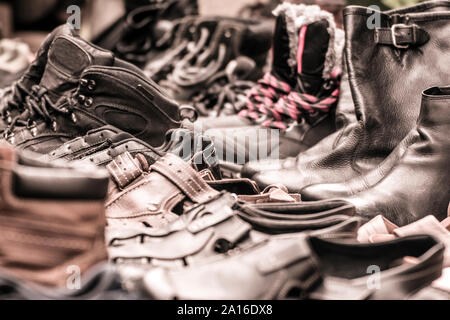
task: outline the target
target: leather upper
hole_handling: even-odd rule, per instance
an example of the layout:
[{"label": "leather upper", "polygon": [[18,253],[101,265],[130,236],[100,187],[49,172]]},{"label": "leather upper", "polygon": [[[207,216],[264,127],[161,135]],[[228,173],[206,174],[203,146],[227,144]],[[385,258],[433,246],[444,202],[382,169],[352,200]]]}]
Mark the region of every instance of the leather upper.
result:
[{"label": "leather upper", "polygon": [[[448,1],[433,1],[402,9],[380,13],[382,29],[403,23],[407,25],[410,33],[419,28],[428,34],[430,39],[401,49],[389,44],[382,44],[375,41],[376,29],[368,29],[366,21],[372,12],[367,12],[366,8],[351,6],[346,8],[344,13],[346,36],[345,54],[350,85],[358,123],[351,125],[345,139],[333,146],[333,150],[324,154],[312,161],[307,157],[303,161],[301,156],[295,161],[289,160],[275,166],[287,167],[287,170],[270,170],[252,175],[252,178],[262,187],[282,179],[291,192],[299,192],[302,188],[311,184],[340,182],[368,172],[380,163],[402,140],[414,126],[420,110],[420,92],[432,86],[441,85],[448,81],[450,71],[448,67],[449,52],[445,49],[448,45],[450,7]],[[311,153],[319,150],[311,149]],[[256,170],[249,170],[252,174]]]},{"label": "leather upper", "polygon": [[[51,287],[65,287],[70,279],[67,272],[68,268],[75,266],[82,276],[92,266],[106,259],[104,236],[105,219],[103,202],[107,186],[107,177],[103,171],[82,170],[61,165],[49,165],[45,163],[38,165],[29,165],[27,160],[15,153],[11,147],[3,145],[0,148],[0,160],[2,164],[0,175],[0,273],[20,278],[25,281]],[[96,190],[87,194],[86,190]]]}]

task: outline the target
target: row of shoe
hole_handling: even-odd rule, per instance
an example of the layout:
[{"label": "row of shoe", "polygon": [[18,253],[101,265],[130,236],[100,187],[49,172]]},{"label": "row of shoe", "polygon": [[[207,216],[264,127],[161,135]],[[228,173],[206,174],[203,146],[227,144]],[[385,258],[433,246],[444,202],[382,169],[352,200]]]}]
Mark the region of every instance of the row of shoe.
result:
[{"label": "row of shoe", "polygon": [[[336,200],[301,202],[299,194],[289,194],[283,186],[272,186],[262,192],[247,179],[217,179],[216,163],[209,139],[201,138],[203,147],[184,160],[172,152],[158,157],[151,166],[145,154],[124,152],[107,165],[108,172],[85,163],[74,161],[70,164],[38,160],[34,155],[16,151],[9,145],[0,145],[1,169],[1,222],[0,296],[4,299],[284,299],[410,299],[423,298],[448,299],[448,245],[450,232],[447,220],[441,223],[433,216],[400,228],[380,216],[360,228],[361,218],[355,216],[355,207],[346,201]],[[187,130],[179,135],[190,135]]]},{"label": "row of shoe", "polygon": [[[24,75],[3,92],[0,99],[4,140],[9,144],[0,146],[0,229],[0,295],[6,298],[115,299],[159,298],[212,299],[411,299],[427,297],[448,299],[448,268],[448,263],[449,227],[446,218],[450,197],[447,166],[449,154],[448,125],[449,87],[442,87],[449,79],[447,43],[450,1],[434,1],[380,14],[382,27],[374,30],[365,27],[372,11],[358,7],[348,7],[345,12],[345,68],[340,64],[344,33],[334,26],[333,17],[316,6],[281,4],[275,11],[277,18],[274,36],[272,71],[250,90],[240,113],[224,120],[241,122],[228,131],[240,135],[263,128],[281,134],[297,132],[291,143],[302,146],[296,159],[249,162],[242,170],[242,177],[224,178],[220,156],[225,148],[218,134],[192,132],[184,109],[140,69],[110,52],[80,38],[66,25],[51,33]],[[244,24],[242,36],[262,25],[227,19],[219,23],[215,19],[212,29],[192,28],[197,38],[183,49],[190,59],[180,58],[166,78],[170,80],[177,68],[193,69],[194,79],[216,62],[225,62],[215,56],[222,40],[198,45],[202,35],[223,37],[229,25]],[[318,191],[320,200],[303,188],[312,183],[347,181]],[[224,117],[200,120],[215,129]],[[196,25],[207,25],[208,18],[184,18]],[[424,89],[423,101],[419,118],[420,94]],[[333,134],[334,118],[341,128]],[[142,30],[134,34],[149,36]],[[249,154],[247,145],[239,146]]]},{"label": "row of shoe", "polygon": [[[279,90],[282,78],[277,64],[273,62],[271,75],[278,79],[265,84],[267,90],[260,91],[261,103],[255,105],[250,94],[246,110],[240,114],[255,121],[251,123],[234,116],[206,120],[211,130],[205,132],[212,137],[218,150],[236,150],[237,158],[220,157],[225,166],[256,182],[262,188],[282,181],[289,191],[302,194],[303,200],[344,199],[354,204],[359,215],[369,219],[380,214],[400,225],[408,224],[428,214],[433,214],[440,220],[444,219],[450,196],[448,167],[450,152],[448,107],[450,90],[450,58],[448,50],[450,26],[448,22],[450,1],[430,1],[415,6],[384,12],[376,12],[362,7],[347,7],[344,12],[345,31],[344,70],[340,87],[340,97],[335,114],[337,132],[324,132],[320,122],[310,122],[322,114],[319,110],[329,110],[314,91],[295,91],[295,97],[299,94],[304,98],[295,98],[286,92],[280,97],[270,94]],[[297,40],[291,47],[291,57],[300,57],[296,64],[298,70],[304,56],[303,43]],[[284,4],[275,12],[297,12],[296,21],[302,21],[304,7]],[[295,30],[303,41],[314,24],[310,25],[299,24]],[[314,82],[292,69],[291,74],[305,87]],[[381,27],[367,28],[367,20],[375,14],[379,16]],[[261,155],[268,158],[243,164],[239,159],[254,160]],[[286,29],[291,31],[294,26],[286,22]],[[266,130],[273,131],[277,134],[260,134]],[[276,38],[283,38],[280,30]],[[276,100],[275,104],[270,107],[270,101]],[[274,136],[279,144],[273,142]]]}]

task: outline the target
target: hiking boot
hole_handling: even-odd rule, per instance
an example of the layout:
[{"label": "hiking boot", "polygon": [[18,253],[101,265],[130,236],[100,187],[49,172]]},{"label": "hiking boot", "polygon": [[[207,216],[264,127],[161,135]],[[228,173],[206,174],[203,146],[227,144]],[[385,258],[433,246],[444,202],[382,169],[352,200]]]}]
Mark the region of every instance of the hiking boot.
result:
[{"label": "hiking boot", "polygon": [[160,145],[164,140],[164,135],[168,130],[179,126],[178,104],[166,97],[156,84],[146,78],[138,68],[124,61],[114,58],[112,53],[96,47],[80,38],[58,37],[53,43],[48,54],[48,62],[39,86],[34,86],[32,94],[28,97],[25,105],[26,111],[14,120],[11,125],[4,133],[5,138],[11,143],[20,148],[27,149],[40,153],[48,153],[68,141],[84,135],[90,130],[110,124],[137,137],[154,146]]},{"label": "hiking boot", "polygon": [[7,88],[0,90],[0,131],[5,130],[7,126],[11,123],[14,118],[24,111],[24,105],[26,96],[30,95],[32,91],[32,87],[39,84],[45,69],[47,62],[48,51],[54,39],[60,36],[75,36],[75,32],[71,29],[69,25],[62,25],[49,34],[40,47],[35,59],[26,70],[19,80]]}]

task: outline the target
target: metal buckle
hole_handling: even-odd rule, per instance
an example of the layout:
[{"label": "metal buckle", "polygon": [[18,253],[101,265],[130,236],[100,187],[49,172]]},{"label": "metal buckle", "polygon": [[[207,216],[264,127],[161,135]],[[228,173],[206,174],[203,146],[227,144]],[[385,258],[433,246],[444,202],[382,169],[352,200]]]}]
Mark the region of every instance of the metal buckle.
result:
[{"label": "metal buckle", "polygon": [[408,49],[409,47],[409,45],[399,45],[397,42],[396,35],[397,37],[396,31],[398,28],[403,27],[411,27],[405,24],[394,24],[391,28],[391,33],[394,47],[395,47],[399,49]]}]

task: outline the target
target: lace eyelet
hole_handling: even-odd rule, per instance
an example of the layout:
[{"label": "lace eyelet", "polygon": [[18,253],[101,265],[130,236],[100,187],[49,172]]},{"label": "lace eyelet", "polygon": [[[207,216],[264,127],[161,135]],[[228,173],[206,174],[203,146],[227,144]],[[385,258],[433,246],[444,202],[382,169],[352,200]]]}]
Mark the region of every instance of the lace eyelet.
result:
[{"label": "lace eyelet", "polygon": [[81,86],[85,87],[89,84],[89,80],[84,78],[83,77],[80,81]]},{"label": "lace eyelet", "polygon": [[85,108],[86,107],[88,107],[92,106],[93,102],[93,99],[91,98],[87,98],[84,103]]},{"label": "lace eyelet", "polygon": [[88,90],[91,91],[93,91],[95,89],[96,85],[96,81],[94,80],[89,80]]}]

